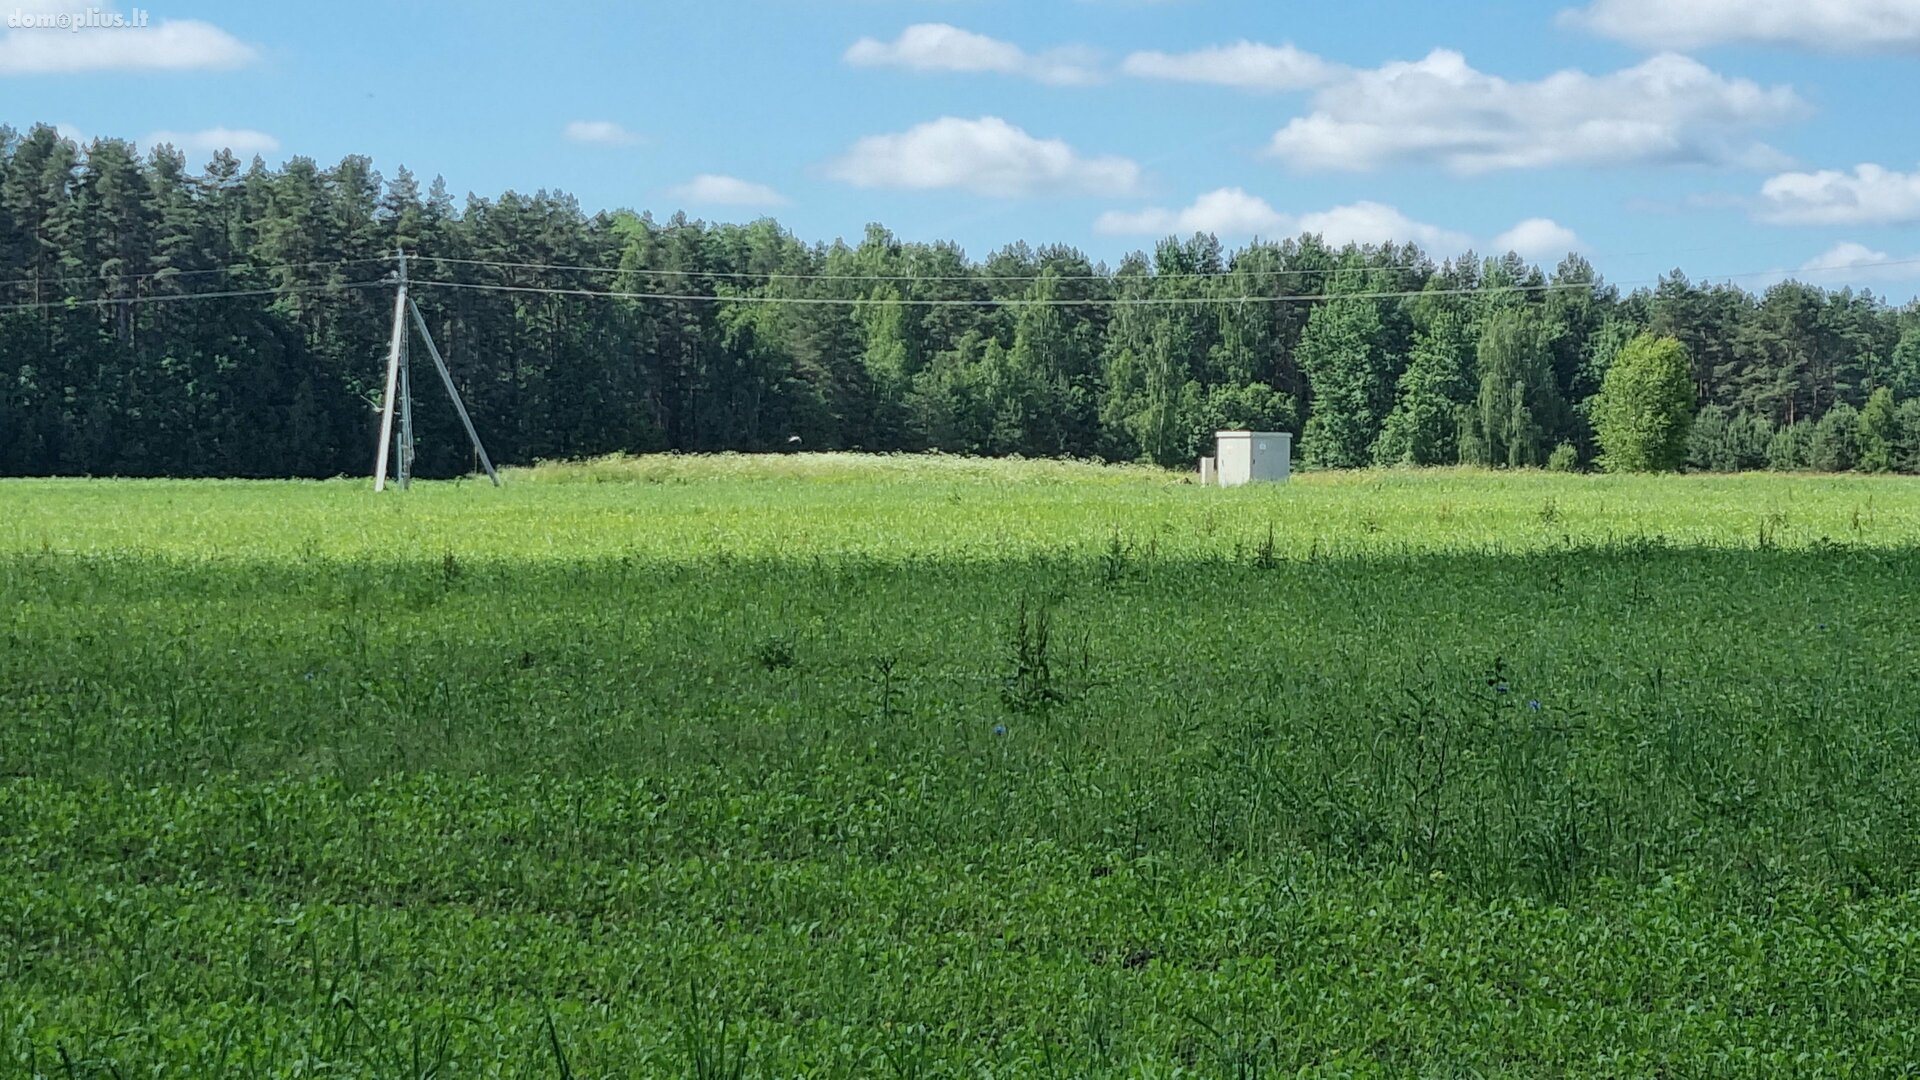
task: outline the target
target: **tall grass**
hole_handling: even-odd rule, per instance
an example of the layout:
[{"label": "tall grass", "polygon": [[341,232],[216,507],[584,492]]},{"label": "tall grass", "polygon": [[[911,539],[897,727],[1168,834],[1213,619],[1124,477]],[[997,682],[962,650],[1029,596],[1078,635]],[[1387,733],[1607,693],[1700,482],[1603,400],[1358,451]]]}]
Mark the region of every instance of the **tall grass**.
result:
[{"label": "tall grass", "polygon": [[0,494],[0,1070],[43,1075],[687,1076],[1897,1074],[1916,1060],[1920,927],[1920,686],[1911,652],[1920,497],[1907,481],[1763,477],[1646,480],[1463,473],[1311,475],[1284,489],[1206,492],[1152,471],[1072,465],[798,458],[597,462],[606,484],[536,469],[505,490],[436,484],[382,500],[355,484],[5,483]]}]

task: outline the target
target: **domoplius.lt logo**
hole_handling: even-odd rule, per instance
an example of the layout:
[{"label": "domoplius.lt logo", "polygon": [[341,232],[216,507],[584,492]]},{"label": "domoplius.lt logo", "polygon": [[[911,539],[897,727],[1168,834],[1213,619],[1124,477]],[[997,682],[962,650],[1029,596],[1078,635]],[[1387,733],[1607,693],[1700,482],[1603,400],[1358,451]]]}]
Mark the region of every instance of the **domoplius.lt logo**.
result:
[{"label": "domoplius.lt logo", "polygon": [[8,29],[48,29],[75,32],[93,29],[135,29],[148,27],[151,15],[143,8],[134,8],[127,12],[111,11],[93,7],[78,10],[38,11],[15,9],[5,18]]}]

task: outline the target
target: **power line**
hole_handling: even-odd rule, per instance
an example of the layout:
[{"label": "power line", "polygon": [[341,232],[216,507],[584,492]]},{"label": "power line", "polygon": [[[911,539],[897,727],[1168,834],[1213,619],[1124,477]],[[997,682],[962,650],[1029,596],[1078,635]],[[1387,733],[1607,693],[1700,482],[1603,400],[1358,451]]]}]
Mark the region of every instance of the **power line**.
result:
[{"label": "power line", "polygon": [[[778,304],[857,307],[897,304],[903,307],[1027,308],[1032,307],[1166,307],[1183,305],[1313,303],[1343,300],[1378,300],[1564,292],[1596,289],[1599,282],[1579,282],[1435,289],[1306,294],[1178,297],[1030,298],[950,298],[920,299],[885,297],[789,297],[754,295],[718,295],[526,286],[415,279],[411,284],[422,287],[504,293],[695,303]],[[375,288],[394,284],[391,277],[379,280],[272,287],[226,291],[85,299],[72,298],[0,305],[0,313],[80,307],[105,307],[191,300],[260,297]],[[1905,259],[1830,268],[1835,272],[1860,268],[1920,264],[1920,259]],[[290,269],[320,266],[342,266],[383,260],[362,259],[261,269]],[[1759,271],[1721,276],[1727,278],[1769,276],[1782,271]],[[1798,272],[1819,274],[1818,268]]]},{"label": "power line", "polygon": [[[1244,269],[1206,273],[1151,273],[1135,278],[1116,273],[1077,275],[1048,274],[995,276],[984,269],[969,275],[858,274],[804,273],[779,271],[737,272],[634,268],[467,259],[409,254],[408,259],[489,268],[745,281],[759,281],[769,285],[785,282],[971,283],[985,285],[1044,281],[1109,283],[1230,280],[1237,278],[1290,277],[1376,271],[1438,271],[1441,264],[1432,262],[1357,267]],[[1866,270],[1920,265],[1920,257],[1871,261],[1832,267],[1807,266],[1699,276],[1691,279],[1696,283],[1780,276],[1788,280]],[[1657,278],[1585,283],[1569,283],[1569,287],[1611,285],[1616,287],[1654,285],[1666,278]],[[1618,257],[1655,255],[1656,251],[1626,253]]]},{"label": "power line", "polygon": [[162,278],[178,278],[237,273],[248,271],[269,272],[305,270],[319,268],[336,268],[373,263],[385,263],[390,261],[390,257],[380,257],[265,266],[253,264],[237,264],[225,267],[194,270],[166,270],[133,275],[72,275],[55,278],[26,278],[0,282],[0,287],[32,285],[52,285],[82,283],[107,284],[134,282]]},{"label": "power line", "polygon": [[[815,274],[776,272],[715,272],[480,260],[408,254],[408,259],[476,267],[731,280],[759,280],[771,285],[784,281],[918,282],[995,284],[1038,281],[1126,283],[1324,275],[1358,271],[1434,270],[1432,262],[1354,268],[1239,270],[1215,273],[1151,274],[1135,279],[1116,274],[992,276],[983,271],[972,275],[915,275]],[[1332,294],[1325,296],[1264,297],[1019,300],[965,298],[897,301],[907,306],[1071,306],[1124,304],[1153,305],[1206,302],[1272,302],[1280,300],[1311,301],[1336,296],[1370,295],[1382,298],[1424,295],[1460,295],[1490,291],[1490,286],[1469,289],[1421,291],[1410,293]],[[240,264],[218,268],[152,272],[135,275],[81,276],[0,281],[0,287],[86,283],[104,285],[249,272],[268,273],[341,268],[389,261],[386,256],[272,265]],[[1857,263],[1838,267],[1808,267],[1702,275],[1697,282],[1800,275],[1813,276],[1862,270],[1920,265],[1920,257]],[[856,298],[708,297],[692,294],[574,290],[554,290],[560,294],[691,301],[721,299],[747,303],[764,302],[853,304]],[[438,287],[495,289],[501,291],[535,291],[533,287],[420,281]],[[1492,288],[1527,292],[1599,287],[1596,282],[1545,286],[1505,286]],[[145,296],[72,301],[76,304],[139,303]],[[314,285],[272,291],[307,291],[346,286]],[[1613,282],[1615,286],[1656,284],[1659,279]],[[30,310],[35,304],[0,305],[3,311]],[[38,303],[39,307],[69,306],[65,299]],[[181,294],[185,296],[241,295],[237,293]]]},{"label": "power line", "polygon": [[[407,258],[440,263],[502,269],[519,269],[608,274],[626,274],[731,280],[802,281],[895,282],[956,282],[985,284],[1050,280],[1066,282],[1124,282],[1131,279],[1116,273],[1073,275],[1049,274],[996,276],[984,269],[969,275],[791,273],[786,271],[738,272],[682,270],[532,263],[415,255],[410,253]],[[1239,269],[1221,272],[1148,274],[1142,280],[1161,281],[1229,279],[1239,277],[1263,277],[1329,275],[1352,271],[1435,270],[1439,264],[1428,262],[1352,268],[1339,266],[1327,268]]]},{"label": "power line", "polygon": [[221,299],[285,295],[370,288],[391,285],[390,281],[375,280],[357,282],[224,291],[218,292],[151,295],[139,297],[92,299],[70,299],[0,305],[0,312],[11,312],[76,307],[106,307],[192,300]]},{"label": "power line", "polygon": [[1436,296],[1485,295],[1504,293],[1532,293],[1594,289],[1593,282],[1407,291],[1392,291],[1270,296],[1204,297],[1131,297],[1080,299],[998,299],[992,298],[932,299],[789,297],[746,295],[731,296],[614,291],[413,280],[413,286],[467,290],[614,299],[717,303],[784,304],[855,307],[894,304],[906,307],[1155,307],[1200,304],[1264,304],[1369,299],[1405,299]]},{"label": "power line", "polygon": [[1734,279],[1766,277],[1779,275],[1791,281],[1802,275],[1837,274],[1866,269],[1908,266],[1920,264],[1920,258],[1905,258],[1901,259],[1853,263],[1844,265],[1824,267],[1818,266],[1805,266],[1795,269],[1781,269],[1702,276],[1688,279],[1692,284],[1709,283],[1718,279],[1730,280]]}]

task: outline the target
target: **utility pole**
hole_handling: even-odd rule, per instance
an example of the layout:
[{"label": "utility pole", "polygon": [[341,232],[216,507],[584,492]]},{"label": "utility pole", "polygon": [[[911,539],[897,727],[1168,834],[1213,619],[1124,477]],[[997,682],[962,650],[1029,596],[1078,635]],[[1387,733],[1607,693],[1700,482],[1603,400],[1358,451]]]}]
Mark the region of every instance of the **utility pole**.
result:
[{"label": "utility pole", "polygon": [[478,459],[495,488],[502,483],[470,417],[444,358],[438,349],[422,313],[409,295],[405,252],[401,250],[398,255],[396,308],[389,350],[385,397],[383,402],[380,440],[376,456],[375,492],[384,491],[388,470],[389,451],[394,438],[393,425],[397,405],[400,422],[397,480],[403,490],[410,486],[415,450],[411,405],[410,368],[406,319],[409,314],[426,347]]},{"label": "utility pole", "polygon": [[375,493],[384,491],[387,482],[390,448],[392,443],[396,400],[398,391],[402,356],[405,346],[405,317],[409,297],[406,276],[406,260],[404,249],[398,249],[397,290],[384,389],[379,441],[376,453]]},{"label": "utility pole", "polygon": [[430,355],[481,464],[495,487],[501,487],[501,482],[493,464],[471,420],[449,370],[429,330],[425,320],[417,305],[409,299],[408,304],[416,326],[426,345]]},{"label": "utility pole", "polygon": [[[398,448],[397,475],[399,487],[404,490],[409,489],[415,460],[415,443],[412,410],[410,374],[410,349],[407,339],[403,334],[399,372],[399,386],[400,444]],[[402,261],[402,291],[405,292],[404,255]],[[413,303],[409,297],[409,307]]]}]

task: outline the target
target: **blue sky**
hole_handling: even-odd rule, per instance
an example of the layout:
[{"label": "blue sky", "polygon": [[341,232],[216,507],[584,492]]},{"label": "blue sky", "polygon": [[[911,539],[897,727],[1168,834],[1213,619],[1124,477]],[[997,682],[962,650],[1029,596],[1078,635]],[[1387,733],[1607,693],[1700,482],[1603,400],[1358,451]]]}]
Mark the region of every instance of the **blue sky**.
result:
[{"label": "blue sky", "polygon": [[[547,188],[573,192],[588,209],[626,207],[736,221],[771,213],[806,239],[855,238],[874,220],[910,239],[955,239],[977,258],[1012,240],[1071,243],[1108,262],[1169,232],[1217,230],[1228,243],[1313,230],[1337,240],[1415,239],[1439,255],[1513,247],[1550,265],[1570,247],[1585,251],[1611,280],[1633,286],[1674,267],[1759,288],[1785,275],[1912,298],[1920,277],[1920,0],[1576,0],[1458,4],[1395,0],[714,0],[673,3],[280,3],[155,0],[143,29],[0,29],[0,123],[56,122],[78,134],[173,140],[200,156],[219,143],[269,159],[371,154],[379,167],[443,175],[456,194]],[[56,0],[0,0],[0,15],[85,10]]]}]

